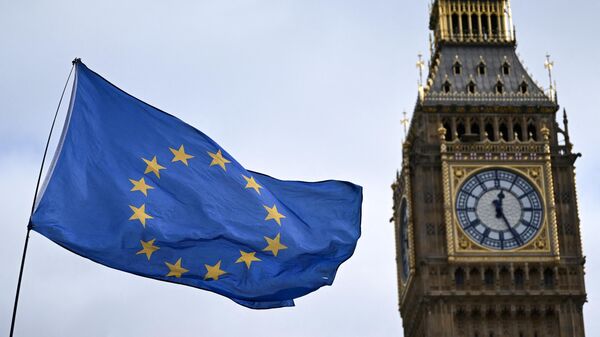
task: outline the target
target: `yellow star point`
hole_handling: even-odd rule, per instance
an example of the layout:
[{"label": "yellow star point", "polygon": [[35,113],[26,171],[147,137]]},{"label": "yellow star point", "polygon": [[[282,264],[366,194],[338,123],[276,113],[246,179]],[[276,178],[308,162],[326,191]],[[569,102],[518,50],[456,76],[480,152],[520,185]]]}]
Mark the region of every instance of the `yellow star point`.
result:
[{"label": "yellow star point", "polygon": [[267,247],[262,250],[265,251],[271,251],[275,257],[276,256],[277,256],[280,250],[283,250],[289,248],[281,243],[280,240],[280,234],[279,234],[273,239],[266,237],[263,238],[267,241],[268,245]]},{"label": "yellow star point", "polygon": [[129,219],[130,220],[139,220],[144,227],[145,227],[146,224],[146,220],[151,219],[153,219],[153,217],[146,213],[145,208],[145,204],[143,204],[139,207],[136,207],[131,205],[129,206],[134,213],[133,214]]},{"label": "yellow star point", "polygon": [[269,206],[264,205],[264,207],[268,213],[268,214],[265,219],[267,221],[272,219],[276,221],[278,225],[282,226],[281,225],[281,219],[286,218],[284,215],[278,212],[276,205],[273,205],[273,207],[267,207]]},{"label": "yellow star point", "polygon": [[212,161],[210,164],[210,166],[218,165],[219,166],[225,171],[226,171],[226,164],[230,163],[232,162],[224,158],[220,149],[215,153],[212,153],[208,151],[207,151],[209,155],[212,159]]},{"label": "yellow star point", "polygon": [[240,250],[240,254],[241,254],[240,258],[237,259],[236,263],[240,263],[243,262],[247,265],[247,269],[250,269],[251,263],[257,261],[261,261],[260,259],[255,256],[256,252],[251,252],[247,253],[243,251]]},{"label": "yellow star point", "polygon": [[245,187],[246,189],[250,188],[254,189],[260,196],[260,189],[263,188],[260,184],[257,183],[253,176],[249,177],[247,177],[244,175],[242,175],[244,179],[245,179],[247,183]]},{"label": "yellow star point", "polygon": [[165,276],[169,277],[171,276],[173,277],[180,278],[182,274],[187,273],[189,270],[186,269],[181,266],[181,258],[179,258],[175,264],[171,264],[167,262],[165,262],[166,265],[169,269],[169,273]]},{"label": "yellow star point", "polygon": [[153,173],[159,178],[160,178],[160,170],[164,169],[166,168],[158,164],[156,155],[154,156],[152,160],[146,160],[148,159],[142,158],[142,159],[147,165],[146,169],[144,173],[145,174],[152,172]]},{"label": "yellow star point", "polygon": [[204,280],[212,279],[216,281],[217,280],[218,280],[221,275],[226,274],[226,272],[220,269],[221,264],[220,260],[216,265],[212,266],[205,264],[205,268],[207,269],[207,272],[204,278]]},{"label": "yellow star point", "polygon": [[137,181],[133,179],[129,179],[130,181],[133,185],[132,189],[129,191],[138,191],[142,192],[145,196],[147,196],[147,192],[149,189],[153,189],[155,188],[151,186],[146,184],[145,179],[142,177],[141,179]]},{"label": "yellow star point", "polygon": [[175,157],[172,160],[172,162],[182,161],[180,162],[184,163],[187,167],[188,165],[188,159],[191,159],[195,157],[186,153],[185,152],[184,145],[181,145],[179,149],[177,150],[170,148],[169,149]]},{"label": "yellow star point", "polygon": [[160,248],[154,245],[154,243],[156,239],[153,239],[147,242],[140,240],[141,246],[142,244],[143,249],[137,252],[136,255],[143,254],[145,254],[148,260],[150,260],[152,254],[156,251],[160,249]]}]

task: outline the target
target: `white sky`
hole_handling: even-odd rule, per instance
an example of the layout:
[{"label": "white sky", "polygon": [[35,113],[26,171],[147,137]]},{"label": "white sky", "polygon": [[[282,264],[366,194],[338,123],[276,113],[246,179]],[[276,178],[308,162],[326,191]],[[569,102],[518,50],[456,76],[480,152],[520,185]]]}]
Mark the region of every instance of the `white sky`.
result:
[{"label": "white sky", "polygon": [[[160,2],[156,1],[4,1],[0,1],[0,251],[0,334],[8,332],[22,246],[38,168],[52,115],[73,58],[81,57],[88,66],[133,95],[175,115],[208,134],[247,167],[283,179],[319,180],[333,178],[353,181],[364,187],[363,234],[354,257],[342,266],[333,287],[324,288],[296,301],[296,308],[261,311],[247,310],[220,296],[208,292],[142,278],[100,266],[64,250],[38,234],[32,233],[15,336],[196,336],[200,335],[291,336],[401,336],[401,322],[397,308],[396,277],[390,187],[401,161],[402,110],[412,111],[416,97],[416,53],[427,50],[427,1],[355,0],[240,0]],[[588,336],[600,335],[600,321],[591,313],[600,311],[600,246],[595,241],[600,231],[594,219],[600,219],[600,153],[598,149],[598,94],[600,71],[598,66],[597,19],[600,3],[593,1],[514,1],[513,8],[520,54],[537,80],[547,85],[543,63],[546,50],[553,55],[560,103],[569,110],[572,141],[584,156],[576,163],[586,265],[589,303],[585,307],[586,328]]]}]

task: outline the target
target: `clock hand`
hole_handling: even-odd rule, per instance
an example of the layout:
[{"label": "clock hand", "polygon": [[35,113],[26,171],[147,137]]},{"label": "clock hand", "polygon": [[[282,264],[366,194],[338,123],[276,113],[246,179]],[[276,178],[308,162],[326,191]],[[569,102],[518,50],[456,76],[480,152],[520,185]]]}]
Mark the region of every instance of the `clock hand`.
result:
[{"label": "clock hand", "polygon": [[501,216],[509,230],[512,234],[517,242],[520,244],[522,244],[523,243],[519,235],[510,224],[507,219],[505,215],[502,212]]}]

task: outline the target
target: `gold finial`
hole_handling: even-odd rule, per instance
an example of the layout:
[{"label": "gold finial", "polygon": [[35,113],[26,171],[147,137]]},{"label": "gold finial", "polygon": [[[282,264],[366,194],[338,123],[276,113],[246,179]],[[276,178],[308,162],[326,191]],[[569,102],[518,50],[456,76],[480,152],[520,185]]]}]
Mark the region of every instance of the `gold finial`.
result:
[{"label": "gold finial", "polygon": [[554,66],[554,62],[550,60],[551,55],[547,53],[546,56],[546,61],[544,62],[544,66],[548,71],[549,80],[549,84],[550,96],[553,97],[554,95],[554,90],[555,90],[552,79],[552,71]]},{"label": "gold finial", "polygon": [[416,66],[419,70],[419,86],[420,88],[423,84],[422,77],[423,69],[425,65],[425,63],[423,59],[422,58],[422,53],[419,53],[418,56],[418,60],[416,64]]},{"label": "gold finial", "polygon": [[404,137],[406,140],[407,134],[407,128],[410,121],[407,116],[407,112],[405,111],[403,111],[403,119],[400,121],[403,126],[404,130]]},{"label": "gold finial", "polygon": [[447,130],[443,125],[444,124],[440,124],[439,128],[437,129],[440,140],[443,141],[445,140],[445,137]]},{"label": "gold finial", "polygon": [[547,125],[543,125],[540,131],[545,141],[547,141],[549,140],[550,130],[545,126]]}]

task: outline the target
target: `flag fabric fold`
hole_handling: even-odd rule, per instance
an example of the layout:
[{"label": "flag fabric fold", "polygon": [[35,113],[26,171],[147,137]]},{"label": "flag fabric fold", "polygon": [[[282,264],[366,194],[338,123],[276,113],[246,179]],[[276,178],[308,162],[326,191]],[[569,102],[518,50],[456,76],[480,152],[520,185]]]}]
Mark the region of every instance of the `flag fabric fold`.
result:
[{"label": "flag fabric fold", "polygon": [[112,268],[159,280],[178,283],[218,293],[250,308],[263,309],[294,305],[293,300],[332,283],[339,266],[353,254],[360,232],[362,188],[352,183],[332,180],[320,182],[281,181],[263,174],[247,170],[226,151],[206,135],[182,121],[127,94],[79,62],[76,66],[76,77],[68,115],[58,149],[30,220],[31,228],[72,252]]}]

